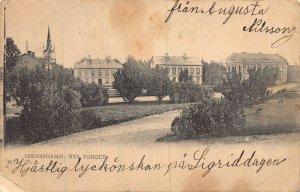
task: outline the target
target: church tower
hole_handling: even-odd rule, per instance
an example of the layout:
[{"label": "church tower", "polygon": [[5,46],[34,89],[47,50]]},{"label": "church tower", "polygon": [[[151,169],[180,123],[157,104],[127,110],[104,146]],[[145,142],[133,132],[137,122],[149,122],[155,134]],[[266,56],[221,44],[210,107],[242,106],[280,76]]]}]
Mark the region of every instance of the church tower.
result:
[{"label": "church tower", "polygon": [[45,50],[43,50],[44,57],[48,59],[50,65],[51,64],[56,62],[55,55],[55,50],[53,49],[51,41],[50,30],[49,25],[48,27],[47,43]]}]

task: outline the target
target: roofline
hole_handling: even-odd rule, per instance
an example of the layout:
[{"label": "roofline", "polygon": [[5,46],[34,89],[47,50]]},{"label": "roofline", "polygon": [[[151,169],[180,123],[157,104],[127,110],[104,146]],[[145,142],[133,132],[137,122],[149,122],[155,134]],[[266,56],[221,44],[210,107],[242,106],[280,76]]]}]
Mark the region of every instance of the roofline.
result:
[{"label": "roofline", "polygon": [[73,69],[122,69],[122,67],[120,68],[78,68],[74,67]]}]

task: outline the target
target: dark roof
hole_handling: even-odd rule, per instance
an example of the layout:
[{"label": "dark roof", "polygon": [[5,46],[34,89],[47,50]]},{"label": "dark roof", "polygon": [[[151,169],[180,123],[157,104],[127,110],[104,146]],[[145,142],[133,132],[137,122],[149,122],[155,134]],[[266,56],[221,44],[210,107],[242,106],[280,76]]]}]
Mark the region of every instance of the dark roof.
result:
[{"label": "dark roof", "polygon": [[104,59],[93,59],[83,58],[83,59],[75,64],[74,69],[79,68],[87,69],[90,68],[98,69],[96,68],[104,69],[102,68],[111,69],[119,69],[124,67],[119,63],[115,62],[115,61],[108,58]]},{"label": "dark roof", "polygon": [[227,62],[238,62],[242,61],[247,62],[274,62],[287,63],[287,60],[281,56],[277,54],[273,54],[255,53],[249,53],[244,52],[240,53],[234,53],[229,56],[227,60]]},{"label": "dark roof", "polygon": [[193,57],[177,56],[154,56],[152,59],[152,64],[157,65],[202,65],[201,59],[197,57]]}]

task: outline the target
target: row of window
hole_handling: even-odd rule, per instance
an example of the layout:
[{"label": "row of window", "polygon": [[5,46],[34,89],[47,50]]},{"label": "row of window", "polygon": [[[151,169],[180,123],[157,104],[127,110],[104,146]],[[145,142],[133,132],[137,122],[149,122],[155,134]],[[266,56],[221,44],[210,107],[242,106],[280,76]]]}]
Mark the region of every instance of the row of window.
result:
[{"label": "row of window", "polygon": [[[99,79],[94,78],[93,77],[91,82],[93,83],[97,83],[99,85],[103,85],[103,82],[105,84],[109,84],[110,83],[109,78],[105,78],[103,79],[99,78]],[[84,78],[84,81],[88,83],[89,83],[89,78]]]},{"label": "row of window", "polygon": [[[227,68],[227,71],[230,72],[239,72],[240,74],[241,70],[241,66],[239,64],[238,68],[237,66],[230,66],[232,67],[228,66]],[[249,71],[247,70],[250,69],[256,69],[256,65],[247,65],[245,68],[245,72]],[[263,68],[263,70],[266,66],[257,65],[257,69]],[[285,68],[284,66],[280,66],[280,69],[281,71],[285,69]],[[275,65],[272,66],[275,67]]]},{"label": "row of window", "polygon": [[[109,70],[110,69],[101,70],[103,69],[100,69],[96,70],[91,70],[93,71],[87,70],[78,70],[78,74],[79,76],[83,76],[83,71],[84,73],[84,75],[87,76],[94,76],[98,75],[99,76],[103,76],[103,73],[105,76],[109,76],[110,75]],[[111,75],[114,75],[117,71],[116,69],[112,69],[111,71]],[[103,72],[104,70],[104,73]]]},{"label": "row of window", "polygon": [[[193,77],[192,81],[199,83],[201,83],[201,78],[199,77]],[[177,82],[179,81],[179,77],[171,77],[171,80]]]},{"label": "row of window", "polygon": [[[194,75],[195,73],[195,68],[180,67],[176,68],[178,67],[164,67],[164,69],[166,69],[168,74],[175,75],[177,74],[177,70],[179,75],[182,71],[189,71],[190,76],[191,75]],[[196,74],[199,75],[200,73],[200,68],[196,68]]]}]

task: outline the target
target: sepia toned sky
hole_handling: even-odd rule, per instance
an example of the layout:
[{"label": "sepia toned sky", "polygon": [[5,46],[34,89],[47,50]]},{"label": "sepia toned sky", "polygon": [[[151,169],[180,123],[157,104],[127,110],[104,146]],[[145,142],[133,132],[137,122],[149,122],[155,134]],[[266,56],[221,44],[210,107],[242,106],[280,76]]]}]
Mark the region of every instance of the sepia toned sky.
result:
[{"label": "sepia toned sky", "polygon": [[[294,0],[272,1],[260,1],[261,8],[269,8],[265,15],[252,16],[248,15],[244,16],[232,15],[226,24],[222,24],[227,16],[221,15],[208,15],[175,13],[167,23],[164,22],[170,12],[166,12],[174,5],[175,0],[115,0],[111,1],[105,0],[11,0],[6,3],[7,36],[13,38],[21,51],[25,52],[25,42],[28,41],[29,50],[34,51],[40,56],[42,52],[42,46],[46,44],[47,29],[50,25],[52,42],[55,47],[57,62],[67,67],[73,67],[75,62],[88,55],[94,58],[102,58],[109,55],[122,61],[130,54],[139,59],[150,59],[152,55],[163,55],[167,52],[171,55],[181,55],[185,53],[189,56],[196,56],[208,61],[212,60],[223,62],[233,52],[250,52],[277,53],[287,59],[290,64],[299,64],[300,43],[299,36],[300,25],[299,18],[299,7]],[[292,37],[288,42],[277,48],[271,48],[271,44],[284,35],[282,34],[251,33],[242,31],[244,26],[250,27],[256,17],[265,20],[269,26],[288,27],[297,27]],[[216,7],[245,6],[256,1],[217,1]],[[213,1],[190,1],[189,6],[196,6],[207,9],[212,5]],[[184,5],[188,1],[180,0]]]}]

